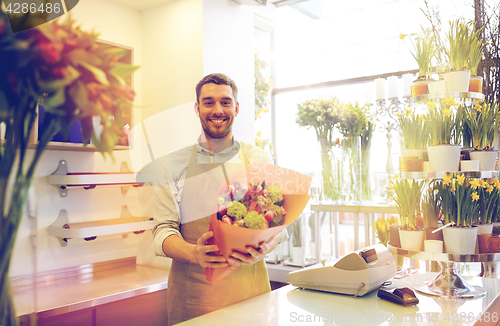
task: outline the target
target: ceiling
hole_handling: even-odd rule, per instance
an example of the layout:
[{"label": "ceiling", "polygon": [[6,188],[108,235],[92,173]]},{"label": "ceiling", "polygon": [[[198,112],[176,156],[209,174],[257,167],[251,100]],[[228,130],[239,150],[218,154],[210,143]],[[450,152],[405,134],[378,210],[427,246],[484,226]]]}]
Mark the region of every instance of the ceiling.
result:
[{"label": "ceiling", "polygon": [[[127,7],[140,11],[144,10],[163,4],[170,2],[175,0],[109,0],[109,1],[120,4]],[[306,0],[267,0],[268,4],[274,4],[277,6],[290,5],[301,2]]]}]

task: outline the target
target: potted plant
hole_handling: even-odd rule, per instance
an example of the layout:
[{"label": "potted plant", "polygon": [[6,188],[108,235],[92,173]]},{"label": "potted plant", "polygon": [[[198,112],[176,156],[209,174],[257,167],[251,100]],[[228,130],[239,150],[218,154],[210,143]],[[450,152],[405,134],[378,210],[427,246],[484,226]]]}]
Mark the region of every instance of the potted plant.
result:
[{"label": "potted plant", "polygon": [[429,133],[429,137],[427,149],[429,158],[430,169],[435,172],[446,171],[451,172],[458,171],[461,148],[460,141],[463,125],[462,119],[463,111],[452,98],[447,97],[436,102],[431,100],[427,104],[428,109],[425,120],[427,129]]},{"label": "potted plant", "polygon": [[[425,120],[425,116],[421,114],[417,114],[414,110],[408,109],[402,114],[397,115],[403,137],[404,149],[401,150],[401,157],[415,157],[422,161],[427,161],[428,157],[426,148],[429,134],[426,128]],[[422,167],[419,169],[412,171],[422,171]]]},{"label": "potted plant", "polygon": [[478,102],[474,101],[467,104],[462,104],[464,122],[470,131],[472,138],[472,144],[475,149],[469,152],[470,158],[473,160],[479,160],[479,169],[482,171],[491,171],[495,170],[495,162],[499,152],[493,148],[495,138],[500,128],[500,114],[498,110],[498,104],[492,106],[485,102]]},{"label": "potted plant", "polygon": [[423,218],[424,227],[426,231],[426,240],[442,240],[442,230],[434,233],[432,232],[437,229],[439,224],[440,210],[438,198],[437,193],[431,188],[423,195],[421,203],[421,207]]},{"label": "potted plant", "polygon": [[394,198],[401,222],[401,227],[399,230],[401,248],[414,251],[420,251],[422,247],[424,236],[424,229],[420,227],[417,227],[417,217],[420,213],[420,202],[422,194],[422,190],[425,183],[425,180],[418,181],[411,179],[400,179],[396,177],[391,181],[395,194]]},{"label": "potted plant", "polygon": [[479,200],[479,211],[474,222],[478,229],[477,231],[479,248],[480,253],[489,253],[489,244],[493,231],[493,219],[497,214],[499,195],[499,190],[500,184],[498,179],[488,179],[486,180],[474,180],[470,182],[474,182],[473,187],[478,191],[480,199]]},{"label": "potted plant", "polygon": [[297,220],[290,224],[289,228],[291,235],[292,245],[291,252],[292,260],[293,264],[303,266],[304,264],[304,250],[303,246],[302,225],[302,215]]},{"label": "potted plant", "polygon": [[443,228],[443,236],[445,248],[447,253],[458,254],[474,254],[477,238],[477,227],[473,226],[473,222],[476,214],[479,208],[479,194],[477,190],[474,186],[474,179],[468,178],[463,175],[447,174],[440,181],[436,181],[435,188],[438,193],[441,209],[443,213],[444,224],[450,226]]},{"label": "potted plant", "polygon": [[475,92],[482,93],[482,84],[483,80],[482,76],[478,76],[477,71],[479,64],[482,60],[484,47],[486,45],[480,37],[484,28],[482,27],[472,34],[470,38],[470,45],[468,63],[469,68],[471,72],[470,80],[469,85],[469,92]]},{"label": "potted plant", "polygon": [[419,75],[416,81],[413,82],[411,86],[411,96],[413,97],[429,93],[428,92],[428,84],[434,81],[431,79],[432,69],[432,62],[436,54],[438,47],[434,41],[435,35],[429,31],[424,37],[414,33],[408,35],[404,34],[400,34],[400,39],[403,40],[407,37],[411,41],[413,48],[412,55],[416,60],[419,67]]},{"label": "potted plant", "polygon": [[340,198],[340,182],[337,176],[339,167],[335,164],[335,158],[333,155],[332,147],[334,143],[333,136],[334,127],[339,121],[338,111],[344,105],[337,97],[321,97],[317,99],[303,101],[297,105],[298,110],[296,122],[302,127],[314,128],[320,149],[322,166],[321,183],[322,185],[319,196],[320,201],[334,201]]},{"label": "potted plant", "polygon": [[465,23],[458,19],[454,21],[450,21],[450,29],[447,35],[449,46],[447,50],[451,71],[445,73],[444,76],[446,87],[448,92],[467,92],[469,88],[470,75],[470,71],[468,68],[471,43],[473,33],[471,33],[471,26],[472,22]]}]

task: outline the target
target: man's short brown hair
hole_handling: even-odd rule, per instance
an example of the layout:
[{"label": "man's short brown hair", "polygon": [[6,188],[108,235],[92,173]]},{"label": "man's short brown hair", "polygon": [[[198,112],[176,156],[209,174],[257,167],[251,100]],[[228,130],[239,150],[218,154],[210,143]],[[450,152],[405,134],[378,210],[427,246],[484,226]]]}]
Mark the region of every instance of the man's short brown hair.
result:
[{"label": "man's short brown hair", "polygon": [[210,74],[201,79],[196,86],[196,93],[197,103],[199,103],[199,98],[201,91],[202,86],[206,84],[213,83],[219,85],[228,85],[231,87],[235,101],[237,102],[237,96],[238,90],[236,85],[234,81],[227,76],[221,73],[213,73],[215,74]]}]

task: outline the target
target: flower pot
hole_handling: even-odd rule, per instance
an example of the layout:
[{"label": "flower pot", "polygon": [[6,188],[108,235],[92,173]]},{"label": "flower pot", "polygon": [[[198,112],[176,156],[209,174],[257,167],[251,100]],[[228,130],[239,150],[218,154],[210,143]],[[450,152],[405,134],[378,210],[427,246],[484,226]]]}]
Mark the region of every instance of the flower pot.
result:
[{"label": "flower pot", "polygon": [[437,229],[437,227],[428,227],[426,228],[425,229],[425,239],[428,240],[443,240],[443,237],[442,230],[436,231],[438,232],[433,233],[433,231]]},{"label": "flower pot", "polygon": [[494,171],[495,169],[495,163],[498,156],[498,151],[496,150],[475,150],[470,152],[470,156],[472,160],[478,160],[479,162],[479,170],[482,171]]},{"label": "flower pot", "polygon": [[470,77],[469,88],[469,92],[475,92],[482,93],[483,76],[472,76]]},{"label": "flower pot", "polygon": [[479,161],[477,160],[463,160],[461,161],[460,162],[460,171],[480,171],[479,165]]},{"label": "flower pot", "polygon": [[401,229],[401,225],[389,225],[389,244],[394,247],[400,248],[401,246],[399,232],[400,227]]},{"label": "flower pot", "polygon": [[400,241],[401,243],[401,248],[404,249],[412,251],[421,251],[422,249],[423,242],[424,238],[424,231],[423,229],[417,230],[405,230],[401,228],[399,230]]},{"label": "flower pot", "polygon": [[452,71],[444,73],[444,78],[446,85],[447,92],[468,92],[469,88],[470,76],[470,70],[460,70],[456,71]]},{"label": "flower pot", "polygon": [[401,149],[401,157],[414,156],[418,157],[416,158],[419,159],[423,159],[424,161],[428,161],[428,157],[427,150],[426,148],[421,148],[419,149]]},{"label": "flower pot", "polygon": [[443,80],[438,80],[440,81],[435,81],[428,84],[429,94],[445,93],[447,91],[446,86],[446,82]]},{"label": "flower pot", "polygon": [[434,253],[442,253],[443,251],[443,241],[439,240],[424,240],[424,251]]},{"label": "flower pot", "polygon": [[489,234],[485,233],[483,234],[479,234],[478,237],[478,243],[479,253],[481,254],[486,253],[490,253],[490,246],[489,246],[492,235],[493,234]]},{"label": "flower pot", "polygon": [[427,94],[429,93],[428,88],[428,84],[429,84],[435,81],[434,80],[428,79],[423,79],[419,80],[417,79],[412,83],[411,88],[411,97],[414,97]]},{"label": "flower pot", "polygon": [[304,261],[303,257],[304,249],[303,247],[292,247],[292,262],[297,265],[303,265]]},{"label": "flower pot", "polygon": [[447,227],[443,229],[443,236],[446,253],[455,254],[474,254],[476,245],[477,237],[477,227],[471,226],[473,227]]},{"label": "flower pot", "polygon": [[493,225],[492,223],[488,223],[486,224],[478,224],[474,225],[478,228],[477,234],[479,235],[482,234],[492,234],[493,229]]},{"label": "flower pot", "polygon": [[499,253],[500,251],[500,236],[498,235],[493,235],[490,237],[489,246],[489,253]]},{"label": "flower pot", "polygon": [[428,146],[427,149],[429,158],[430,166],[431,171],[436,172],[455,172],[459,170],[459,166],[461,146],[459,145],[455,145],[443,144],[445,145]]}]

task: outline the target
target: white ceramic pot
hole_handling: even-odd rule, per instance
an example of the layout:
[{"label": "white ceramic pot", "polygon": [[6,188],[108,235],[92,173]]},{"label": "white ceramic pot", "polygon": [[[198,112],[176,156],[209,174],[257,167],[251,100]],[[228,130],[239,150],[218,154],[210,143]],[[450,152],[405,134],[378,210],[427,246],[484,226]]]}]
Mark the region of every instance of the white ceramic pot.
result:
[{"label": "white ceramic pot", "polygon": [[437,80],[439,81],[435,81],[428,84],[429,94],[445,93],[447,91],[446,84],[445,80]]},{"label": "white ceramic pot", "polygon": [[427,150],[426,148],[422,148],[418,149],[401,149],[401,157],[416,156],[418,160],[419,159],[423,159],[424,161],[428,161],[428,157]]},{"label": "white ceramic pot", "polygon": [[303,256],[304,252],[303,247],[292,247],[292,262],[297,265],[303,265],[304,261]]},{"label": "white ceramic pot", "polygon": [[401,248],[404,249],[412,251],[421,251],[424,239],[424,236],[425,232],[422,228],[422,230],[409,230],[399,229],[399,234],[400,238]]},{"label": "white ceramic pot", "polygon": [[487,223],[489,224],[478,224],[474,225],[478,228],[477,232],[478,236],[480,234],[491,234],[493,231],[493,224],[491,223]]},{"label": "white ceramic pot", "polygon": [[479,166],[479,161],[477,160],[462,160],[460,163],[460,171],[480,171]]},{"label": "white ceramic pot", "polygon": [[477,227],[471,226],[473,227],[447,227],[443,229],[443,235],[445,250],[446,253],[457,254],[474,254],[476,246],[477,238]]},{"label": "white ceramic pot", "polygon": [[443,251],[443,241],[439,240],[424,240],[424,249],[426,252],[437,253],[442,253]]},{"label": "white ceramic pot", "polygon": [[444,78],[446,85],[447,92],[468,92],[469,88],[470,76],[470,70],[461,70],[457,71],[452,71],[444,73]]},{"label": "white ceramic pot", "polygon": [[494,171],[495,169],[495,163],[498,156],[498,150],[474,150],[469,153],[471,160],[478,160],[479,162],[479,170],[482,171]]},{"label": "white ceramic pot", "polygon": [[434,172],[455,172],[459,170],[459,166],[461,147],[460,145],[452,145],[446,144],[444,145],[428,146],[427,149],[430,165],[430,170]]}]

